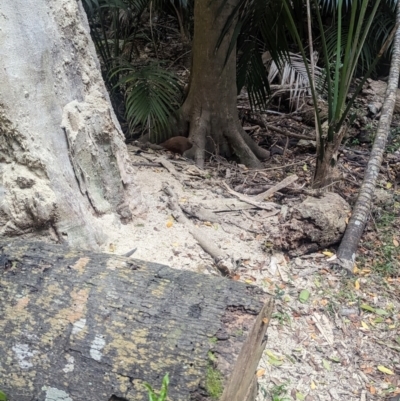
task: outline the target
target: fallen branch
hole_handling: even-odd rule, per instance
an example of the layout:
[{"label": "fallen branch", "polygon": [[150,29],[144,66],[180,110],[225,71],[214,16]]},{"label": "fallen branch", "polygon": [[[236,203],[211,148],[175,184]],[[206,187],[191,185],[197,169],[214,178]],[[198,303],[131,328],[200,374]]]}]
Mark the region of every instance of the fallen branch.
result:
[{"label": "fallen branch", "polygon": [[298,175],[290,175],[283,180],[279,183],[275,185],[271,188],[264,192],[254,197],[256,200],[260,201],[269,197],[276,192],[288,186],[293,183],[298,179]]},{"label": "fallen branch", "polygon": [[223,183],[223,184],[228,191],[229,192],[237,197],[241,200],[252,205],[264,210],[270,211],[274,209],[279,207],[280,206],[276,204],[271,202],[269,203],[264,203],[262,204],[253,199],[246,196],[237,192],[232,189],[224,182]]},{"label": "fallen branch", "polygon": [[160,157],[155,160],[158,162],[166,169],[167,169],[169,173],[171,173],[174,177],[178,179],[182,177],[181,176],[177,171],[172,163],[168,161],[165,157]]},{"label": "fallen branch", "polygon": [[287,131],[281,129],[270,125],[267,125],[267,128],[282,135],[299,139],[313,140],[314,142],[316,139],[315,137],[307,136],[308,135],[297,134]]},{"label": "fallen branch", "polygon": [[138,167],[161,167],[161,164],[159,163],[153,162],[155,163],[147,163],[135,162],[130,164],[133,166]]},{"label": "fallen branch", "polygon": [[214,259],[216,266],[221,273],[226,276],[230,276],[233,271],[233,265],[230,257],[224,253],[215,245],[207,239],[207,234],[202,230],[194,226],[194,225],[184,214],[178,202],[178,199],[172,188],[165,184],[164,183],[163,190],[169,197],[169,206],[173,213],[173,217],[179,222],[187,227],[190,233],[204,250],[206,252]]}]

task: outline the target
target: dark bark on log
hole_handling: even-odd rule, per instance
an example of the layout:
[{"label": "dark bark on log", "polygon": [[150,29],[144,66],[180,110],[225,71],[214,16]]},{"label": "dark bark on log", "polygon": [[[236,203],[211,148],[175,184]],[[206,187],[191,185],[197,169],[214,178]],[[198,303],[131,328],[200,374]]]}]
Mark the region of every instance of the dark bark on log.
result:
[{"label": "dark bark on log", "polygon": [[230,401],[254,400],[255,371],[265,345],[265,334],[272,308],[272,301],[258,288],[222,278],[202,275],[186,271],[175,270],[166,266],[112,255],[72,250],[64,246],[19,241],[12,243],[0,243],[0,388],[8,394],[10,401],[54,400],[73,401],[109,401],[113,396],[128,400],[148,400],[143,381],[159,389],[163,376],[168,372],[170,376],[169,400],[211,400],[207,390],[207,372],[211,367],[221,375],[224,392],[219,400]]}]

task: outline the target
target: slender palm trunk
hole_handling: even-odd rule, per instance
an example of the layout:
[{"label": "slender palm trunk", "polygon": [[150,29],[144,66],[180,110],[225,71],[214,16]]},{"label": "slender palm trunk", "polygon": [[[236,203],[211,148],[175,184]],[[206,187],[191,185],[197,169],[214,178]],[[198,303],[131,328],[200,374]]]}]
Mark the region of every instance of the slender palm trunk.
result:
[{"label": "slender palm trunk", "polygon": [[[379,123],[375,139],[365,174],[364,180],[350,220],[339,248],[337,255],[343,266],[351,271],[354,262],[359,241],[361,237],[369,216],[372,198],[374,192],[379,171],[381,165],[394,110],[400,70],[400,28],[398,28],[395,35],[389,79],[385,98]],[[397,10],[396,23],[400,24],[400,2],[397,3]]]}]

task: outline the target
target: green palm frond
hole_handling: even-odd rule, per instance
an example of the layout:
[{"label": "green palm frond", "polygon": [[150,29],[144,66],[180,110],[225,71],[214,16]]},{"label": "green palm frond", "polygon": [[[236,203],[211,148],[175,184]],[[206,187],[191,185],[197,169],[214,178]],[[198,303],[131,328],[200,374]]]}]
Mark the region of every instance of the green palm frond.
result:
[{"label": "green palm frond", "polygon": [[[232,50],[237,39],[237,50],[239,55],[237,69],[237,81],[238,93],[245,85],[249,95],[250,104],[252,108],[257,107],[265,108],[267,105],[267,96],[270,91],[268,78],[262,58],[265,48],[271,49],[272,57],[276,60],[276,64],[280,66],[284,61],[288,47],[285,36],[281,30],[283,25],[281,20],[283,16],[280,3],[275,1],[255,0],[242,0],[237,8],[238,18],[238,22],[235,27],[234,36],[227,57]],[[228,19],[221,36],[221,41],[224,34],[234,22],[233,13],[231,18]],[[298,4],[297,0],[294,3]]]},{"label": "green palm frond", "polygon": [[[320,3],[323,9],[332,11],[338,8],[340,0],[319,0]],[[343,0],[343,2],[342,6],[346,8],[347,9],[349,9],[353,3],[354,2],[360,0]],[[394,10],[398,0],[386,0],[386,4],[390,6],[394,12]]]},{"label": "green palm frond", "polygon": [[239,94],[244,85],[247,88],[250,104],[253,109],[257,106],[263,108],[266,104],[267,94],[269,91],[269,84],[264,64],[263,65],[262,56],[254,41],[250,40],[246,47],[244,45],[238,59],[237,72],[237,89]]},{"label": "green palm frond", "polygon": [[[150,131],[151,139],[158,139],[162,133],[169,133],[171,118],[179,107],[182,93],[177,77],[172,73],[164,69],[158,64],[151,64],[138,69],[129,64],[124,64],[115,68],[112,74],[119,74],[123,77],[119,79],[118,85],[126,89],[126,116],[131,128],[138,125],[145,127]],[[151,135],[154,134],[155,138]]]},{"label": "green palm frond", "polygon": [[89,18],[93,14],[94,10],[98,8],[99,6],[99,1],[97,0],[83,0],[82,2],[85,10]]},{"label": "green palm frond", "polygon": [[[234,32],[226,59],[228,59],[237,41],[238,62],[237,69],[237,81],[238,93],[243,86],[247,86],[251,107],[257,106],[265,109],[267,102],[267,96],[270,91],[268,77],[262,61],[262,54],[268,49],[278,68],[282,68],[288,58],[289,44],[287,40],[286,15],[282,7],[282,2],[274,0],[241,0],[228,19],[220,36],[217,47],[221,44],[226,33],[234,26]],[[290,3],[294,10],[293,14],[298,16],[301,26],[303,19],[303,0],[294,0]],[[221,9],[226,6],[226,2],[222,2]]]},{"label": "green palm frond", "polygon": [[[391,9],[391,5],[384,3],[376,12],[373,25],[371,26],[360,53],[360,57],[358,61],[357,70],[359,74],[365,73],[370,67],[379,51],[381,46],[387,39],[391,32],[395,23],[395,16]],[[337,51],[338,25],[333,25],[326,30],[326,45],[330,62],[335,62],[335,60],[338,55]],[[349,28],[351,21],[348,15],[345,15],[342,21],[341,32],[341,46],[340,57],[342,57],[348,44],[349,36]],[[368,21],[364,19],[362,26],[361,33],[366,30]]]}]

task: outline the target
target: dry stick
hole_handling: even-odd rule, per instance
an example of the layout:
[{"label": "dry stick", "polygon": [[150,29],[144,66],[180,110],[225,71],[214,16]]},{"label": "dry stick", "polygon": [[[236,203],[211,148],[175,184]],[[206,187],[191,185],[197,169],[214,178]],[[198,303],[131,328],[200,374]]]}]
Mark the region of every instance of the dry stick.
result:
[{"label": "dry stick", "polygon": [[250,131],[258,129],[260,129],[260,126],[258,125],[253,125],[255,126],[246,127],[242,127],[244,131]]},{"label": "dry stick", "polygon": [[221,224],[221,220],[220,217],[213,212],[201,206],[184,205],[180,207],[187,215],[192,216],[198,219],[198,220],[211,222]]},{"label": "dry stick", "polygon": [[156,159],[156,162],[159,162],[164,168],[168,170],[168,172],[172,174],[175,178],[179,179],[181,175],[178,173],[172,163],[167,160],[167,159],[163,157],[160,157]]},{"label": "dry stick", "polygon": [[271,203],[265,203],[261,204],[261,203],[255,200],[237,192],[233,190],[224,182],[222,182],[222,183],[228,191],[229,192],[234,195],[241,200],[252,205],[264,210],[270,211],[274,209],[279,207],[279,205],[269,202]]},{"label": "dry stick", "polygon": [[138,162],[134,162],[130,164],[133,166],[144,167],[161,167],[161,164],[159,163],[144,163]]},{"label": "dry stick", "polygon": [[[181,206],[181,208],[187,215],[192,216],[202,221],[206,221],[210,222],[217,223],[221,226],[224,231],[228,231],[221,225],[224,221],[218,217],[218,215],[214,212],[204,208],[200,206],[192,206]],[[257,235],[259,234],[263,234],[263,232],[244,227],[243,224],[239,224],[232,221],[226,222],[227,225],[233,225],[243,230]],[[266,217],[272,216],[279,213],[279,209],[276,211],[272,212]],[[230,211],[236,213],[242,210],[234,210]],[[250,218],[252,220],[256,220],[251,218]],[[267,216],[263,216],[264,218]]]},{"label": "dry stick", "polygon": [[163,190],[169,197],[169,206],[173,212],[173,217],[179,222],[187,227],[190,233],[202,248],[206,252],[214,259],[217,269],[224,275],[229,276],[233,270],[233,265],[228,255],[224,253],[215,245],[211,242],[207,240],[207,235],[201,230],[195,227],[193,223],[184,215],[180,206],[179,205],[177,197],[172,188],[165,184],[164,183]]},{"label": "dry stick", "polygon": [[269,171],[273,170],[282,169],[296,165],[300,164],[304,164],[307,161],[313,158],[315,158],[315,156],[311,156],[313,157],[309,157],[304,160],[297,162],[281,166],[280,166],[269,168],[257,170],[257,171],[261,172],[265,171]]},{"label": "dry stick", "polygon": [[317,138],[313,137],[315,138],[305,135],[297,134],[285,131],[276,127],[269,125],[267,125],[267,128],[278,133],[286,136],[291,137],[298,139],[303,139],[316,141],[314,140]]},{"label": "dry stick", "polygon": [[[272,187],[272,185],[270,184],[262,185],[255,187],[251,187],[247,188],[244,183],[237,186],[236,185],[236,189],[237,191],[246,195],[257,195],[261,193],[266,191]],[[262,173],[259,175],[263,175]]]},{"label": "dry stick", "polygon": [[298,179],[298,175],[290,175],[277,184],[272,187],[266,191],[254,197],[255,200],[261,201],[269,197],[276,192],[288,186],[293,183]]}]

